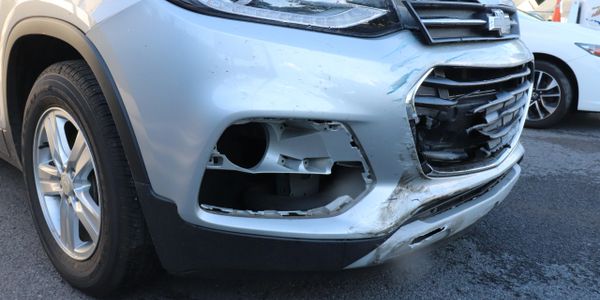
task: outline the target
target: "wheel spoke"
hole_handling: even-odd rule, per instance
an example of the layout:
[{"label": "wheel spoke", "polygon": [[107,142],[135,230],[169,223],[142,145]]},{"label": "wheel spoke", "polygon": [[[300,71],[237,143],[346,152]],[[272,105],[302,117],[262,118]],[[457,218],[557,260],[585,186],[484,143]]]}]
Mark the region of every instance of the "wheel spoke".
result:
[{"label": "wheel spoke", "polygon": [[541,82],[543,74],[543,73],[538,71],[537,73],[536,71],[537,76],[536,85],[535,83],[535,88],[536,90],[539,89]]},{"label": "wheel spoke", "polygon": [[63,118],[57,117],[55,113],[50,113],[47,117],[44,123],[44,128],[47,136],[48,144],[51,156],[53,160],[59,171],[61,171],[64,169],[66,161],[70,151],[68,141],[64,130],[64,126],[66,122]]},{"label": "wheel spoke", "polygon": [[87,177],[92,170],[93,170],[93,166],[90,151],[86,144],[85,139],[82,133],[78,132],[67,162],[67,167],[74,170],[74,176],[76,180],[87,180]]},{"label": "wheel spoke", "polygon": [[61,190],[60,184],[59,173],[56,167],[46,163],[43,163],[38,166],[40,180],[39,184],[42,191],[44,195],[59,195]]},{"label": "wheel spoke", "polygon": [[558,82],[553,78],[551,78],[551,82],[545,87],[543,88],[539,88],[540,91],[547,91],[552,89],[558,86]]},{"label": "wheel spoke", "polygon": [[47,163],[43,163],[38,166],[40,173],[40,178],[45,179],[58,179],[60,176],[57,167],[51,165]]},{"label": "wheel spoke", "polygon": [[549,105],[542,99],[539,101],[544,109],[550,114],[554,113],[554,112],[556,109],[557,108],[550,105]]},{"label": "wheel spoke", "polygon": [[75,212],[71,206],[66,199],[61,199],[60,208],[60,239],[69,250],[75,250],[75,245],[76,239],[78,235],[78,227],[79,225],[77,216]]},{"label": "wheel spoke", "polygon": [[542,112],[538,101],[536,101],[535,104],[535,110],[537,113],[540,119],[543,119],[544,117]]},{"label": "wheel spoke", "polygon": [[58,180],[52,180],[48,179],[46,180],[40,180],[40,189],[42,190],[43,194],[49,196],[56,195],[60,195],[61,188]]},{"label": "wheel spoke", "polygon": [[75,206],[75,211],[79,219],[94,242],[96,242],[98,238],[99,234],[100,222],[100,208],[95,202],[89,192],[90,185],[80,187],[75,190],[75,196],[78,200]]},{"label": "wheel spoke", "polygon": [[540,97],[560,97],[560,93],[553,93],[551,94],[540,94]]}]

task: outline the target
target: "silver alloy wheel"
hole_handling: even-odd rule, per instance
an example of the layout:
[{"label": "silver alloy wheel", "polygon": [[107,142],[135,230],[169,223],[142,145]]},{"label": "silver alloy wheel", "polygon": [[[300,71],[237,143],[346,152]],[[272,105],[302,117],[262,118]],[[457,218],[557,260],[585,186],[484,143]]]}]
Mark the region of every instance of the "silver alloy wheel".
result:
[{"label": "silver alloy wheel", "polygon": [[562,96],[560,87],[557,80],[552,76],[544,71],[536,70],[534,74],[534,87],[530,103],[528,118],[530,120],[537,121],[545,119],[552,115],[560,105],[561,97]]},{"label": "silver alloy wheel", "polygon": [[79,260],[88,259],[94,252],[99,240],[101,220],[100,195],[94,160],[86,139],[79,126],[65,110],[58,108],[51,108],[43,113],[37,125],[34,138],[33,149],[34,174],[37,193],[46,223],[57,243],[64,252],[74,259]]}]

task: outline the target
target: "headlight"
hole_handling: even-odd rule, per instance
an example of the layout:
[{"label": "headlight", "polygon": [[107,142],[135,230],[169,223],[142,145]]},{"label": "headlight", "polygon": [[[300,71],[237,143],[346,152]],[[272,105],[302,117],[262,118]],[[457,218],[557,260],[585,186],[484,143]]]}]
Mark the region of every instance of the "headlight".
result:
[{"label": "headlight", "polygon": [[600,45],[587,44],[581,43],[575,43],[575,44],[589,53],[596,56],[600,57]]},{"label": "headlight", "polygon": [[396,30],[400,27],[399,18],[391,0],[236,0],[168,0],[176,4],[195,11],[207,14],[244,20],[287,26],[298,27],[313,30],[360,36],[377,36]]}]

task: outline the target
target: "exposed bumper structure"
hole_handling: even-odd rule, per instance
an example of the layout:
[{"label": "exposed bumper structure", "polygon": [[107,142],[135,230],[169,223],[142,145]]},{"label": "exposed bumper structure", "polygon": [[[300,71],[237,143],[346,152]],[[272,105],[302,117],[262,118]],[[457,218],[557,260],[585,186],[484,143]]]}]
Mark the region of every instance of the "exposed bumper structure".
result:
[{"label": "exposed bumper structure", "polygon": [[516,182],[519,177],[521,170],[519,166],[515,165],[499,182],[486,193],[450,210],[444,212],[426,219],[414,221],[402,226],[394,233],[382,244],[365,256],[348,266],[348,268],[354,268],[377,264],[381,263],[392,258],[413,252],[441,240],[451,236],[463,230],[484,216],[504,200]]},{"label": "exposed bumper structure", "polygon": [[[509,68],[529,63],[533,58],[519,40],[486,43],[456,44],[426,47],[410,32],[402,32],[375,39],[359,39],[210,17],[188,12],[165,1],[142,1],[95,27],[88,35],[108,63],[130,117],[151,184],[138,183],[145,215],[162,262],[170,271],[185,272],[204,267],[283,269],[337,269],[373,264],[459,231],[482,216],[505,197],[518,177],[518,161],[523,157],[523,148],[517,143],[491,167],[454,176],[428,177],[421,168],[411,125],[409,95],[429,71],[438,66],[493,68]],[[276,213],[247,204],[249,188],[231,191],[235,201],[215,202],[219,190],[203,198],[202,182],[209,172],[240,172],[245,174],[286,173],[326,176],[334,174],[336,165],[354,169],[358,164],[365,187],[338,208],[311,215],[311,209],[301,209],[297,212]],[[344,148],[333,151],[325,138],[318,154],[304,155],[282,146],[279,151],[266,151],[262,160],[241,160],[238,165],[218,144],[226,129],[245,122],[266,122],[277,138],[287,132],[272,125],[289,120],[340,125],[348,134],[321,134],[313,124],[308,134],[346,138]],[[419,209],[488,184],[504,175],[503,179],[492,189],[423,219],[407,223]],[[312,195],[322,184],[309,179],[301,183],[303,195]],[[345,196],[337,184],[331,184],[334,196],[331,204]],[[131,42],[146,46],[141,53],[136,47],[111,47]],[[280,182],[282,178],[275,176],[258,182]],[[291,182],[300,178],[284,178]],[[251,133],[245,138],[256,139]]]}]

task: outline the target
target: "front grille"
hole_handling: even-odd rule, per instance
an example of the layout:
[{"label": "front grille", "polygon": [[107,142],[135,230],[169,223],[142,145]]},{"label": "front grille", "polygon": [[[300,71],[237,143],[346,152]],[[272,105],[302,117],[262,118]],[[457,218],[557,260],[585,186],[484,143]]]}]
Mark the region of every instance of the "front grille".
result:
[{"label": "front grille", "polygon": [[423,82],[415,94],[414,103],[415,114],[413,122],[414,135],[423,171],[428,174],[449,175],[457,172],[462,173],[492,165],[516,144],[526,117],[526,109],[528,104],[534,66],[530,63],[510,68],[477,68],[455,67],[436,67]]},{"label": "front grille", "polygon": [[403,1],[404,5],[415,20],[426,42],[430,44],[454,42],[494,40],[513,39],[518,38],[519,34],[517,15],[514,7],[503,5],[488,5],[473,1],[446,1],[416,0],[414,1]]}]

